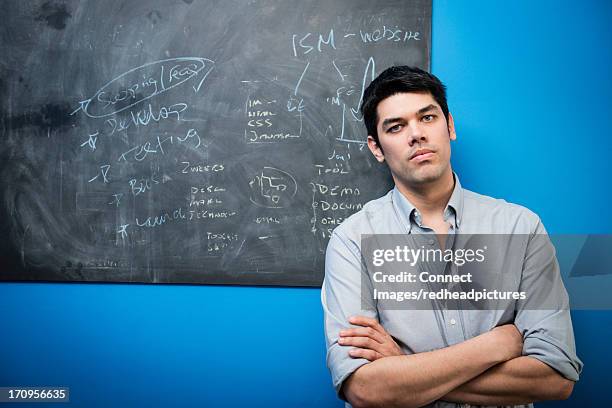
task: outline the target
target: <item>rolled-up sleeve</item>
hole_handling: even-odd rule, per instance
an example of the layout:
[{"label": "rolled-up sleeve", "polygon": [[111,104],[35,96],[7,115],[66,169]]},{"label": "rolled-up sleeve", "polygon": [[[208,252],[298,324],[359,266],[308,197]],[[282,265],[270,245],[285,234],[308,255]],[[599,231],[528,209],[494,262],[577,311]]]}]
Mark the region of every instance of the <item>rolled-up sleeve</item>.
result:
[{"label": "rolled-up sleeve", "polygon": [[568,295],[562,281],[554,247],[549,238],[542,223],[538,219],[534,234],[531,235],[527,246],[520,291],[525,291],[527,296],[525,300],[519,302],[515,319],[515,325],[523,335],[524,344],[523,349],[523,354],[537,359],[547,364],[569,380],[577,381],[584,365],[577,356],[570,312]]},{"label": "rolled-up sleeve", "polygon": [[[322,286],[321,297],[324,316],[324,325],[327,351],[326,362],[331,374],[333,385],[340,398],[345,399],[341,391],[344,380],[358,368],[370,361],[360,358],[352,358],[348,353],[351,347],[339,345],[337,341],[339,336],[339,331],[351,326],[347,320],[352,316],[360,315],[378,319],[375,306],[372,302],[372,297],[367,295],[371,290],[369,285],[362,290],[361,268],[362,264],[359,243],[350,240],[334,230],[327,247],[325,265],[325,278]],[[366,295],[362,299],[362,293]]]}]

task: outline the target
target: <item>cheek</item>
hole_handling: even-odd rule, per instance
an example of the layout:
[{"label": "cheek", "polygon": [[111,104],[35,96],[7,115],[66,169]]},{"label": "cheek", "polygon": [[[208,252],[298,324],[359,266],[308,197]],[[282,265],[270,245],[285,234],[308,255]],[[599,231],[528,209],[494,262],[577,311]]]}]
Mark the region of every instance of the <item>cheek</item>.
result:
[{"label": "cheek", "polygon": [[440,150],[440,157],[442,161],[448,161],[448,160],[450,157],[450,149],[448,145],[444,145]]},{"label": "cheek", "polygon": [[445,157],[449,157],[450,155],[450,137],[447,133],[443,138],[440,139],[440,143],[438,144],[440,153],[441,156]]},{"label": "cheek", "polygon": [[394,146],[392,145],[387,148],[387,150],[385,150],[384,149],[385,157],[391,160],[392,161],[402,161],[402,159],[406,157],[406,152],[399,146]]},{"label": "cheek", "polygon": [[446,163],[450,163],[451,159],[451,151],[450,147],[447,147],[445,151],[445,154],[443,160]]}]

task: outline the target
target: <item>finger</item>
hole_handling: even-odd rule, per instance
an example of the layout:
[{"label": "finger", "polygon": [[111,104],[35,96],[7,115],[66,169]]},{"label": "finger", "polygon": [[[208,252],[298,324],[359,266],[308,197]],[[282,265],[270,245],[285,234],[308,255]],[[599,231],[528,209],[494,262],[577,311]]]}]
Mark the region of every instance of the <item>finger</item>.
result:
[{"label": "finger", "polygon": [[345,346],[352,346],[367,349],[373,350],[378,352],[382,352],[381,345],[380,343],[367,337],[343,337],[338,339],[338,344]]},{"label": "finger", "polygon": [[342,337],[368,337],[382,344],[385,340],[385,338],[382,334],[370,327],[358,327],[356,328],[351,328],[339,331],[339,335]]},{"label": "finger", "polygon": [[372,350],[359,348],[355,348],[350,350],[349,351],[349,355],[354,358],[362,358],[366,359],[370,361],[374,361],[380,358],[382,358],[382,355]]},{"label": "finger", "polygon": [[349,323],[356,325],[363,326],[367,326],[372,328],[382,334],[387,335],[386,330],[380,324],[376,319],[370,318],[363,316],[354,316],[349,318]]}]

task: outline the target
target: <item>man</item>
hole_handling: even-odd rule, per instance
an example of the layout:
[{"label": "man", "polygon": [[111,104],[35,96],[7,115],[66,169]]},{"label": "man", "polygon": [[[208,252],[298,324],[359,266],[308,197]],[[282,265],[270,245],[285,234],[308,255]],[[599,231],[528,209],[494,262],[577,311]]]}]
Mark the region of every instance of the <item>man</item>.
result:
[{"label": "man", "polygon": [[[370,202],[334,230],[326,254],[326,271],[322,290],[328,365],[337,394],[355,407],[418,407],[430,404],[436,407],[518,405],[530,406],[533,401],[569,398],[583,365],[576,355],[567,295],[561,281],[554,253],[543,261],[535,255],[540,249],[531,239],[527,241],[524,259],[520,259],[517,277],[521,286],[547,287],[562,308],[547,310],[469,310],[438,308],[430,310],[386,310],[373,299],[370,287],[362,287],[362,264],[361,239],[363,234],[396,234],[430,236],[429,244],[441,248],[452,246],[455,234],[500,234],[548,237],[537,215],[525,208],[463,189],[450,164],[450,142],[456,139],[453,117],[448,110],[444,85],[434,76],[417,68],[402,66],[388,68],[366,88],[361,108],[368,133],[368,147],[377,160],[388,165],[396,187],[386,195]],[[544,269],[552,273],[545,282],[541,279]]]}]

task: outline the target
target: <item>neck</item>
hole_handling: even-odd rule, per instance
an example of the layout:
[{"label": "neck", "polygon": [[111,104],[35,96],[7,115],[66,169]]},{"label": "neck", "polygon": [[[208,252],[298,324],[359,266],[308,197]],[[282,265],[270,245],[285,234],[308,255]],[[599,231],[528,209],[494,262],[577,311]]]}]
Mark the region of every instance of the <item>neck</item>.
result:
[{"label": "neck", "polygon": [[448,170],[444,175],[438,179],[427,183],[415,185],[405,185],[396,182],[398,189],[419,211],[424,216],[436,214],[437,213],[442,214],[452,194],[454,187],[454,179],[452,171],[449,166]]}]

